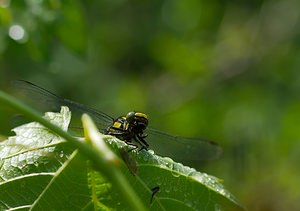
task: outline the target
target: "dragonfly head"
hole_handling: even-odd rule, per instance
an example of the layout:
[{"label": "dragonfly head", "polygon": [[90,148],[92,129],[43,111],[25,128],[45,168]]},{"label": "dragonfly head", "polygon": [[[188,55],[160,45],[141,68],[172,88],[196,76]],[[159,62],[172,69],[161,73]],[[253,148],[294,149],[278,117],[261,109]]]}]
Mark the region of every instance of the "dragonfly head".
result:
[{"label": "dragonfly head", "polygon": [[148,118],[146,114],[139,112],[132,112],[134,111],[130,112],[126,115],[126,119],[129,124],[136,130],[141,132],[147,128],[148,124]]}]

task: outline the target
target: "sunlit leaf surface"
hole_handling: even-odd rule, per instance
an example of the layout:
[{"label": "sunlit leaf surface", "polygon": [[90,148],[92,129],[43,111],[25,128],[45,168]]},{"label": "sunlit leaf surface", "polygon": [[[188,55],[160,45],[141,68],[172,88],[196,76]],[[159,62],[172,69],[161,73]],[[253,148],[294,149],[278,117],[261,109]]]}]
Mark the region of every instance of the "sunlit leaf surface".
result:
[{"label": "sunlit leaf surface", "polygon": [[[14,129],[16,136],[10,137],[0,145],[0,210],[25,208],[35,210],[42,210],[46,208],[57,210],[75,210],[114,209],[118,210],[129,209],[121,196],[111,183],[94,170],[93,165],[84,158],[76,151],[72,150],[65,141],[53,134],[47,129],[37,123],[29,123]],[[156,155],[151,151],[139,151],[135,150],[125,153],[130,147],[121,141],[109,136],[105,136],[105,140],[114,152],[119,155],[121,151],[129,164],[121,166],[121,170],[140,197],[146,207],[152,210],[174,210],[179,208],[185,210],[242,210],[242,208],[234,197],[225,189],[217,178],[198,172],[194,169],[175,162],[168,158],[163,158]],[[66,130],[71,116],[67,108],[63,107],[60,114],[47,113],[45,117],[55,124]],[[151,204],[151,189],[158,186],[160,191],[155,193]],[[134,164],[134,175],[129,168]]]}]

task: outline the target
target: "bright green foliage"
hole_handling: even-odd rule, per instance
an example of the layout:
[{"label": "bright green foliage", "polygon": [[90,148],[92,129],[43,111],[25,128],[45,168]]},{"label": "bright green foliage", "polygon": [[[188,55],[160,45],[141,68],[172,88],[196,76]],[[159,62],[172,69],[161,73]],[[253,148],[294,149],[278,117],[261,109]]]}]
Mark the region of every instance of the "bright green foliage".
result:
[{"label": "bright green foliage", "polygon": [[[0,209],[22,209],[42,210],[46,207],[55,210],[92,210],[96,209],[107,210],[114,209],[119,210],[123,209],[128,210],[130,209],[122,196],[118,192],[113,184],[94,169],[93,163],[89,162],[76,151],[72,150],[66,142],[59,137],[54,135],[46,128],[36,123],[29,123],[14,129],[16,135],[1,143],[0,158]],[[170,159],[157,156],[150,151],[138,151],[134,150],[128,154],[129,158],[136,162],[137,168],[136,177],[131,174],[126,165],[121,165],[120,170],[125,176],[143,202],[145,207],[151,210],[174,210],[180,208],[184,210],[243,210],[236,200],[220,183],[218,179],[190,168],[174,162]],[[70,120],[70,113],[64,107],[59,114],[47,113],[46,117],[53,123],[62,126],[66,130]],[[130,149],[125,143],[106,135],[105,140],[115,153],[119,155],[120,149]],[[151,204],[151,188],[159,185],[160,189],[155,195]]]},{"label": "bright green foliage", "polygon": [[[207,1],[191,0],[144,0],[140,1],[110,0],[89,1],[77,0],[0,0],[0,89],[12,92],[9,85],[11,80],[22,79],[36,83],[58,95],[93,107],[116,118],[132,110],[146,112],[149,117],[149,126],[177,135],[206,138],[215,141],[223,148],[224,154],[220,159],[212,162],[195,162],[188,165],[222,178],[227,186],[250,211],[271,210],[300,210],[300,170],[299,166],[300,142],[300,105],[299,101],[300,85],[300,20],[300,0],[256,0],[252,1],[212,0]],[[8,136],[11,128],[10,120],[13,110],[0,103],[0,135]],[[14,40],[9,31],[16,25],[24,29],[24,36]]]}]

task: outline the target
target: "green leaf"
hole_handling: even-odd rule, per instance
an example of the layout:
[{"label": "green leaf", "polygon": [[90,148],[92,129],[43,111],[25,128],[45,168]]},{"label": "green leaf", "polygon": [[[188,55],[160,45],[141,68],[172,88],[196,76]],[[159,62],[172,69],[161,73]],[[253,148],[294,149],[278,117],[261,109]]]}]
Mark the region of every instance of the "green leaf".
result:
[{"label": "green leaf", "polygon": [[[178,210],[180,209],[187,210],[243,210],[242,207],[234,196],[223,187],[218,178],[199,172],[192,168],[184,166],[180,163],[175,162],[169,158],[165,158],[155,155],[153,151],[138,151],[134,150],[129,155],[136,161],[137,169],[136,176],[132,176],[132,174],[126,167],[122,170],[127,177],[131,184],[134,184],[134,188],[145,204],[151,210]],[[105,203],[118,210],[122,208],[122,204],[124,203],[118,194],[112,189],[111,194]],[[115,138],[107,137],[107,140],[116,152],[120,149],[127,147],[125,143]],[[151,189],[157,186],[160,188],[159,192],[155,194],[154,199],[152,204],[150,204],[151,194]],[[120,201],[120,204],[116,204],[115,201]]]},{"label": "green leaf", "polygon": [[75,210],[79,208],[89,207],[88,206],[91,201],[87,180],[87,164],[84,158],[76,151],[70,157],[61,167],[55,174],[52,179],[42,193],[37,199],[33,205],[31,210],[42,210],[48,207],[54,210]]},{"label": "green leaf", "polygon": [[[0,210],[22,207],[27,207],[31,205],[45,189],[62,164],[69,159],[69,155],[73,151],[60,137],[53,134],[48,129],[36,122],[32,122],[16,128],[12,130],[16,133],[16,136],[10,137],[5,141],[1,142],[0,149]],[[46,113],[45,117],[51,122],[66,130],[70,121],[71,115],[67,108],[62,108],[62,114]]]},{"label": "green leaf", "polygon": [[[61,153],[56,146],[65,142],[59,137],[37,122],[32,122],[18,127],[12,130],[16,133],[16,136],[10,137],[5,141],[1,142],[0,149],[0,182],[6,182],[13,178],[19,177],[29,173],[53,172],[57,170],[62,162],[63,162],[67,159],[66,154]],[[46,113],[45,118],[54,124],[56,124],[66,131],[71,117],[69,110],[67,108],[63,108],[60,114]]]},{"label": "green leaf", "polygon": [[[95,170],[95,166],[58,136],[53,134],[46,128],[38,123],[30,123],[14,129],[16,136],[10,137],[0,145],[0,210],[12,209],[41,210],[48,208],[55,210],[93,210],[97,209],[104,210],[130,210],[127,199],[123,197],[116,185],[106,178],[99,172]],[[127,181],[131,184],[146,208],[150,210],[228,210],[243,210],[242,206],[236,200],[222,185],[218,179],[175,162],[169,158],[163,158],[156,155],[151,151],[143,151],[134,150],[128,151],[131,147],[124,142],[110,136],[103,136],[103,138],[117,155],[123,154],[122,157],[127,165],[118,165],[119,170],[124,174]],[[70,120],[70,113],[67,108],[63,107],[60,114],[46,113],[46,119],[66,130]],[[159,187],[159,191],[155,193],[151,204],[152,188]]]}]

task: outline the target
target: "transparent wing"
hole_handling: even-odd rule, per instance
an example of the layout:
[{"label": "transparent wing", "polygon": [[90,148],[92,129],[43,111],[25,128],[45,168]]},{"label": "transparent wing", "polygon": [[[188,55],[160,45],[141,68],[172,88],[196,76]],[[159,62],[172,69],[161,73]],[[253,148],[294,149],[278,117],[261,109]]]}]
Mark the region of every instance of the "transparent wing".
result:
[{"label": "transparent wing", "polygon": [[50,110],[59,111],[61,106],[67,106],[71,110],[73,114],[80,115],[86,113],[90,115],[99,127],[102,130],[106,128],[113,122],[113,118],[106,114],[84,105],[67,99],[64,99],[47,90],[32,83],[27,81],[21,80],[17,80],[12,82],[14,87],[25,94],[30,98],[37,102],[41,106],[45,108]]},{"label": "transparent wing", "polygon": [[152,128],[148,128],[145,132],[149,135],[146,139],[150,146],[149,148],[154,150],[154,152],[158,154],[163,156],[167,156],[172,158],[176,158],[176,160],[191,160],[189,161],[198,160],[211,160],[219,158],[222,153],[222,148],[214,142],[197,138],[184,137],[180,136],[175,136]]},{"label": "transparent wing", "polygon": [[[215,143],[211,141],[207,141],[202,139],[176,136],[154,129],[148,128],[145,132],[149,135],[146,139],[150,146],[149,148],[154,150],[158,154],[163,156],[167,156],[179,160],[210,160],[218,158],[222,152],[222,148]],[[86,113],[90,115],[98,126],[101,131],[111,125],[114,119],[108,115],[104,113],[79,103],[66,99],[64,99],[54,94],[49,91],[30,82],[21,80],[13,81],[14,86],[44,107],[49,111],[49,109],[58,111],[60,110],[60,106],[64,105],[69,107],[73,114],[81,115],[82,113]]]}]

